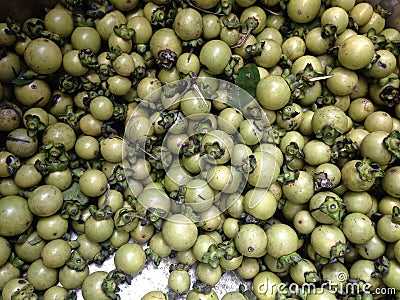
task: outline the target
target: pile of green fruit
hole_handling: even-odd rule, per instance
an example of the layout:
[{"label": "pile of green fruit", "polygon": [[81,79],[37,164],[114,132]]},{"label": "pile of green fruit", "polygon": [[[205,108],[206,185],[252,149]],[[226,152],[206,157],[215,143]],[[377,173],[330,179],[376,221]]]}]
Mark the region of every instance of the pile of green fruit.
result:
[{"label": "pile of green fruit", "polygon": [[[343,300],[400,299],[400,28],[390,27],[399,19],[400,5],[391,7],[346,0],[61,0],[39,16],[20,22],[8,17],[0,25],[0,299],[77,299],[79,294],[86,300],[121,299],[119,292],[150,263],[155,268],[165,261],[171,262],[167,288],[130,299],[244,300],[269,299]],[[227,271],[234,272],[247,284],[218,296],[215,287]],[[89,272],[89,265],[101,266],[110,259],[115,265],[114,270]]]}]

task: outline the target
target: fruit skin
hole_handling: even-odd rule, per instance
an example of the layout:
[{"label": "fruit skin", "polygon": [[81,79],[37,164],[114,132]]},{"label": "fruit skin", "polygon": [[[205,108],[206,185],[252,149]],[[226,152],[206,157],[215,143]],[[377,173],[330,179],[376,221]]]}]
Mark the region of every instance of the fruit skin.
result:
[{"label": "fruit skin", "polygon": [[101,195],[106,191],[107,185],[107,178],[103,172],[99,170],[93,169],[89,169],[83,173],[79,180],[79,185],[82,192],[88,196],[92,197],[96,197]]},{"label": "fruit skin", "polygon": [[188,293],[186,300],[218,300],[219,298],[215,291],[213,290],[211,290],[211,292],[207,294],[204,294],[193,290]]},{"label": "fruit skin", "polygon": [[107,272],[101,271],[97,271],[92,273],[87,277],[85,279],[83,282],[82,287],[82,294],[85,300],[106,300],[110,298],[106,296],[102,290],[101,286],[103,282],[103,281],[107,276]]},{"label": "fruit skin", "polygon": [[341,132],[345,132],[347,128],[347,116],[342,110],[335,106],[326,106],[319,109],[314,113],[312,120],[312,128],[315,135],[319,130],[323,129],[324,126],[329,125]]},{"label": "fruit skin", "polygon": [[336,27],[336,34],[339,34],[338,35],[344,31],[347,27],[349,18],[347,13],[343,8],[336,6],[334,6],[327,9],[322,13],[321,18],[321,26],[323,27],[327,26],[332,25]]},{"label": "fruit skin", "polygon": [[255,152],[253,155],[256,161],[256,167],[253,172],[250,173],[248,177],[248,183],[253,186],[259,188],[269,188],[273,182],[277,179],[280,170],[278,166],[274,156],[266,152]]},{"label": "fruit skin", "polygon": [[127,243],[119,248],[116,253],[114,257],[114,261],[116,268],[128,274],[134,275],[138,273],[142,270],[145,265],[146,261],[146,255],[143,249],[140,245],[133,243]]},{"label": "fruit skin", "polygon": [[275,299],[277,293],[280,285],[281,284],[281,280],[277,275],[273,273],[268,271],[264,271],[257,274],[253,280],[252,285],[252,289],[253,293],[257,296],[258,299],[263,300],[271,300]]},{"label": "fruit skin", "polygon": [[213,268],[208,264],[201,262],[197,264],[196,269],[196,275],[198,279],[202,282],[203,282],[212,286],[216,285],[219,281],[222,275],[222,269],[219,265],[215,268]]},{"label": "fruit skin", "polygon": [[266,25],[266,21],[267,17],[265,11],[259,6],[254,5],[250,7],[247,7],[241,14],[240,19],[240,23],[244,23],[249,19],[254,19],[257,21],[257,25],[252,27],[254,27],[251,32],[254,34],[258,34],[259,33],[264,29]]},{"label": "fruit skin", "polygon": [[160,291],[152,291],[147,293],[140,299],[143,300],[165,300],[166,298],[164,293]]},{"label": "fruit skin", "polygon": [[150,50],[152,54],[155,58],[158,58],[161,51],[166,50],[170,51],[176,55],[176,59],[182,52],[182,46],[181,42],[179,38],[176,34],[173,29],[167,28],[163,28],[156,31],[152,36],[150,40]]},{"label": "fruit skin", "polygon": [[176,270],[172,271],[168,279],[168,287],[172,290],[177,293],[182,293],[186,291],[190,288],[190,276],[188,272],[184,270]]},{"label": "fruit skin", "polygon": [[360,176],[359,172],[357,169],[357,165],[363,162],[360,160],[351,160],[345,164],[341,170],[342,176],[342,181],[345,186],[351,191],[358,192],[366,191],[372,187],[374,183],[375,180],[363,180]]},{"label": "fruit skin", "polygon": [[387,149],[384,144],[384,140],[389,134],[383,131],[378,130],[368,133],[370,134],[366,135],[361,144],[361,153],[363,157],[368,157],[372,161],[379,164],[381,166],[385,166],[393,162],[394,158],[390,152]]},{"label": "fruit skin", "polygon": [[374,262],[370,260],[360,259],[353,264],[352,265],[349,270],[349,278],[357,280],[362,280],[369,284],[369,290],[372,292],[383,283],[381,278],[374,278],[370,275],[375,271],[374,264]]},{"label": "fruit skin", "polygon": [[36,228],[39,236],[46,240],[52,240],[60,238],[67,232],[68,228],[68,220],[62,218],[60,214],[56,214],[49,216],[40,218],[37,223]]},{"label": "fruit skin", "polygon": [[308,259],[303,259],[303,260],[299,262],[293,266],[290,266],[290,275],[294,281],[298,284],[304,284],[307,282],[306,277],[307,273],[312,273],[317,274],[317,270],[313,262]]},{"label": "fruit skin", "polygon": [[[327,191],[316,193],[311,199],[309,205],[309,210],[311,211],[311,215],[315,218],[315,220],[323,224],[336,224],[340,223],[341,219],[344,209],[339,205],[343,205],[343,201],[337,194]],[[329,199],[333,200],[335,204],[334,208],[334,212],[336,212],[336,217],[334,213],[333,217],[329,215],[331,211],[330,211],[328,207],[328,211],[321,211],[321,207],[325,206],[326,208],[325,202],[330,200]]]},{"label": "fruit skin", "polygon": [[67,265],[66,265],[59,270],[59,281],[64,288],[69,290],[70,289],[76,289],[81,288],[82,284],[85,279],[89,274],[89,269],[87,265],[82,271],[77,271],[68,267]]},{"label": "fruit skin", "polygon": [[15,252],[17,256],[26,262],[33,262],[41,257],[41,253],[43,249],[46,244],[46,241],[42,239],[39,243],[33,243],[33,241],[38,239],[40,238],[36,230],[33,233],[29,235],[27,239],[24,243],[18,244],[15,245]]},{"label": "fruit skin", "polygon": [[267,236],[264,230],[260,226],[253,224],[246,224],[241,226],[234,239],[238,251],[242,254],[247,257],[261,257],[266,254],[267,250]]},{"label": "fruit skin", "polygon": [[333,225],[318,225],[311,234],[311,244],[316,252],[323,257],[327,258],[331,258],[331,249],[339,243],[344,244],[346,243],[346,239],[342,231],[337,227]]},{"label": "fruit skin", "polygon": [[52,185],[41,185],[34,190],[28,199],[29,210],[30,209],[32,213],[38,216],[49,216],[55,213],[62,207],[63,201],[63,196],[61,190],[56,187]]},{"label": "fruit skin", "polygon": [[57,268],[63,266],[68,259],[70,258],[71,254],[71,248],[69,244],[65,241],[61,239],[57,239],[47,243],[42,250],[41,257],[44,266],[51,268]]},{"label": "fruit skin", "polygon": [[266,189],[255,188],[248,191],[245,195],[245,211],[248,213],[261,220],[266,220],[274,215],[277,208],[276,200],[274,196],[271,192]]},{"label": "fruit skin", "polygon": [[307,23],[313,21],[317,16],[319,12],[321,5],[321,0],[290,0],[287,6],[287,11],[289,18],[293,21],[297,23]]},{"label": "fruit skin", "polygon": [[[5,101],[0,105],[1,108],[0,113],[0,130],[5,132],[9,132],[13,130],[18,128],[20,126],[23,116],[23,114],[20,108],[15,104],[11,102]],[[2,90],[0,85],[0,97],[3,98],[2,93],[3,95]],[[0,68],[1,70],[1,65]]]},{"label": "fruit skin", "polygon": [[112,10],[100,18],[95,19],[95,30],[99,35],[103,41],[107,41],[113,33],[113,29],[114,27],[122,24],[126,24],[127,21],[125,16],[122,11],[116,10]]},{"label": "fruit skin", "polygon": [[62,53],[60,49],[57,44],[50,40],[45,38],[38,38],[31,41],[26,48],[24,52],[24,60],[32,70],[40,74],[45,74],[43,75],[51,74],[55,72],[61,67],[62,63]]},{"label": "fruit skin", "polygon": [[196,0],[192,3],[197,7],[198,7],[202,9],[210,9],[214,7],[218,4],[218,0]]},{"label": "fruit skin", "polygon": [[393,166],[385,171],[385,175],[382,179],[382,187],[386,193],[387,192],[390,196],[392,196],[396,198],[400,198],[400,180],[399,182],[400,176],[400,167],[396,166]]},{"label": "fruit skin", "polygon": [[96,242],[103,242],[110,238],[113,232],[114,228],[114,222],[112,218],[110,218],[102,220],[96,220],[92,217],[94,216],[89,216],[89,217],[85,222],[84,231],[89,240]]},{"label": "fruit skin", "polygon": [[292,182],[286,183],[282,187],[282,191],[286,198],[292,203],[299,204],[303,204],[308,203],[311,198],[314,194],[313,183],[314,185],[313,176],[308,173],[304,171],[299,171],[299,175],[297,179]]},{"label": "fruit skin", "polygon": [[362,26],[366,24],[370,19],[371,18],[374,11],[373,12],[373,7],[370,3],[364,2],[363,3],[359,3],[357,4],[351,9],[350,14],[354,21],[357,25]]},{"label": "fruit skin", "polygon": [[398,241],[400,238],[400,227],[398,223],[393,222],[392,217],[391,215],[385,215],[378,221],[376,227],[376,231],[380,238],[385,241],[389,243],[393,243]]},{"label": "fruit skin", "polygon": [[395,71],[396,65],[396,59],[395,55],[391,52],[387,50],[378,50],[377,49],[376,54],[380,56],[378,60],[372,64],[372,68],[368,71],[368,75],[375,78],[383,78],[387,76],[388,76]]},{"label": "fruit skin", "polygon": [[222,74],[225,68],[228,64],[230,58],[232,54],[230,47],[224,42],[220,40],[211,40],[206,43],[201,49],[199,57],[200,62],[208,73],[214,75]]},{"label": "fruit skin", "polygon": [[24,290],[26,294],[31,295],[31,294],[34,290],[33,286],[29,283],[29,281],[23,278],[14,278],[7,282],[4,287],[1,295],[3,300],[12,300],[14,295],[15,294],[19,291]]},{"label": "fruit skin", "polygon": [[358,82],[358,76],[356,72],[352,70],[342,67],[335,67],[330,74],[334,76],[329,78],[326,81],[328,89],[334,94],[338,96],[344,96],[348,95],[352,93],[356,87]]},{"label": "fruit skin", "polygon": [[74,21],[71,15],[66,9],[59,8],[55,8],[48,11],[45,16],[44,21],[46,29],[57,34],[62,38],[66,38],[70,36],[74,28]]},{"label": "fruit skin", "polygon": [[[38,148],[39,142],[37,136],[29,137],[27,129],[23,128],[17,128],[12,131],[7,135],[6,142],[6,146],[7,150],[19,158],[26,158],[34,154]],[[2,154],[6,154],[4,151]],[[16,160],[18,158],[13,158]]]},{"label": "fruit skin", "polygon": [[342,223],[342,230],[348,240],[356,244],[362,244],[366,243],[372,239],[375,233],[374,225],[370,219],[365,215],[361,213],[352,213],[345,216]]},{"label": "fruit skin", "polygon": [[400,264],[398,261],[394,260],[390,260],[389,263],[389,270],[387,275],[382,278],[382,280],[387,286],[391,288],[395,288],[396,290],[400,290],[400,283],[398,279],[400,275]]},{"label": "fruit skin", "polygon": [[0,266],[4,265],[7,261],[11,253],[11,246],[8,240],[3,237],[0,236]]},{"label": "fruit skin", "polygon": [[259,66],[265,68],[269,68],[274,66],[278,63],[281,58],[282,54],[282,50],[279,44],[275,41],[271,39],[266,39],[261,41],[262,44],[263,42],[263,47],[260,55],[258,55],[253,58],[255,63]]},{"label": "fruit skin", "polygon": [[370,63],[374,56],[375,52],[374,46],[372,42],[368,37],[361,35],[355,35],[347,39],[339,46],[338,55],[339,62],[346,68],[352,70],[357,70],[361,69],[365,67]]},{"label": "fruit skin", "polygon": [[7,196],[0,199],[0,236],[14,236],[23,233],[31,224],[33,220],[33,215],[29,209],[27,200],[19,196]]},{"label": "fruit skin", "polygon": [[186,8],[179,10],[174,20],[173,27],[176,34],[183,40],[193,40],[197,39],[201,36],[203,29],[203,22],[201,14],[197,11],[192,8]]},{"label": "fruit skin", "polygon": [[44,296],[43,300],[49,300],[62,299],[66,297],[68,293],[66,289],[60,286],[58,286],[56,285],[46,290],[46,291],[43,296]]},{"label": "fruit skin", "polygon": [[245,296],[242,294],[238,292],[229,292],[227,293],[223,296],[221,300],[246,300]]},{"label": "fruit skin", "polygon": [[6,263],[0,266],[0,291],[2,291],[4,287],[7,283],[13,279],[18,278],[21,274],[20,269],[19,269],[11,264],[10,262],[6,262]]},{"label": "fruit skin", "polygon": [[278,110],[282,108],[289,102],[291,93],[289,86],[284,79],[280,76],[274,75],[270,75],[260,80],[257,85],[256,92],[256,96],[259,103],[263,108],[270,110]]},{"label": "fruit skin", "polygon": [[58,279],[58,270],[54,268],[49,268],[43,264],[43,260],[39,259],[32,263],[29,267],[27,271],[26,277],[27,279],[37,291],[41,291],[46,290],[51,287],[55,285]]},{"label": "fruit skin", "polygon": [[136,16],[127,20],[127,26],[128,28],[132,28],[134,29],[136,33],[133,38],[132,41],[136,44],[145,44],[149,42],[153,33],[153,29],[150,22],[144,17],[142,16]]},{"label": "fruit skin", "polygon": [[268,254],[275,258],[279,258],[281,256],[290,254],[296,251],[298,247],[298,238],[295,230],[288,225],[284,224],[275,224],[267,229],[266,233],[267,237],[267,250]]},{"label": "fruit skin", "polygon": [[175,214],[168,218],[164,223],[162,229],[162,235],[164,239],[171,248],[177,251],[184,251],[188,250],[193,246],[196,241],[198,234],[198,230],[195,224],[187,217],[181,214]]},{"label": "fruit skin", "polygon": [[76,140],[76,134],[74,130],[70,126],[66,124],[61,122],[56,122],[58,123],[51,124],[47,127],[43,134],[42,139],[42,144],[53,144],[60,143],[65,146],[65,151],[69,151],[74,147]]}]

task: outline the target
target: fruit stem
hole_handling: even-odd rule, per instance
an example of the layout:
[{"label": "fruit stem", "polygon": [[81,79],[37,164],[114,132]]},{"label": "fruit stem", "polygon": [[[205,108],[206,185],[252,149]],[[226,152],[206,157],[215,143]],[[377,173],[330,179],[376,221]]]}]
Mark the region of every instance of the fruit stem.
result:
[{"label": "fruit stem", "polygon": [[76,271],[83,271],[87,265],[87,264],[86,260],[84,260],[81,254],[78,250],[74,250],[71,255],[71,256],[66,263],[66,266]]},{"label": "fruit stem", "polygon": [[340,201],[331,196],[327,196],[324,201],[317,209],[331,218],[336,221],[339,222],[341,221],[344,211],[344,204]]},{"label": "fruit stem", "polygon": [[356,165],[357,170],[361,179],[367,181],[372,181],[379,177],[383,177],[384,176],[384,172],[381,168],[378,163],[371,162],[371,160],[367,158],[364,158],[361,162],[357,162]]},{"label": "fruit stem", "polygon": [[392,210],[392,223],[400,224],[400,208],[398,206],[394,206]]},{"label": "fruit stem", "polygon": [[113,270],[108,273],[106,277],[103,281],[101,285],[101,288],[103,292],[104,292],[106,296],[113,300],[120,300],[120,296],[117,294],[120,290],[121,289],[117,286],[120,284],[125,282],[129,284],[130,284],[131,280],[131,277],[120,270]]},{"label": "fruit stem", "polygon": [[339,241],[331,248],[330,253],[330,262],[333,263],[337,261],[342,259],[346,253],[350,251],[350,250],[347,244]]},{"label": "fruit stem", "polygon": [[281,173],[278,177],[277,181],[280,183],[285,184],[285,185],[290,184],[294,182],[298,179],[300,173],[299,170],[295,170],[290,167],[291,166],[285,165],[283,167],[283,173]]},{"label": "fruit stem", "polygon": [[384,140],[384,144],[389,152],[392,153],[395,157],[400,158],[400,131],[397,130],[393,130]]},{"label": "fruit stem", "polygon": [[287,161],[291,161],[296,158],[301,159],[305,158],[304,157],[304,154],[302,150],[301,150],[296,142],[290,142],[290,144],[286,146],[285,159]]},{"label": "fruit stem", "polygon": [[332,125],[328,124],[326,124],[316,133],[316,137],[319,138],[321,138],[324,143],[330,146],[332,146],[337,138],[342,135],[341,131],[340,131]]},{"label": "fruit stem", "polygon": [[204,144],[204,150],[201,154],[202,156],[206,156],[207,158],[216,159],[217,159],[223,156],[225,152],[225,148],[221,147],[218,141],[216,141],[212,143],[208,143]]},{"label": "fruit stem", "polygon": [[297,252],[293,252],[293,253],[281,256],[277,261],[277,268],[280,269],[281,269],[288,265],[288,264],[292,266],[296,264],[302,260],[302,258]]},{"label": "fruit stem", "polygon": [[308,271],[310,272],[305,272],[304,275],[305,281],[308,283],[314,283],[319,282],[321,281],[321,277],[319,276],[317,272],[313,271]]},{"label": "fruit stem", "polygon": [[390,266],[390,262],[388,258],[386,256],[382,256],[374,261],[375,271],[372,272],[371,277],[374,278],[380,278],[384,277],[388,274]]}]

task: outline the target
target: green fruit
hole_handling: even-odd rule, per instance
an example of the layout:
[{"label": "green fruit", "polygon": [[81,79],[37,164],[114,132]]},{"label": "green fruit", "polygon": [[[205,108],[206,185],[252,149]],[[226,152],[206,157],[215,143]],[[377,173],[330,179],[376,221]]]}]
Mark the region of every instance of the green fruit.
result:
[{"label": "green fruit", "polygon": [[252,290],[258,299],[263,300],[274,300],[278,292],[278,288],[281,283],[281,281],[279,277],[273,273],[268,271],[264,271],[257,274],[253,280],[252,285]]},{"label": "green fruit", "polygon": [[186,8],[179,10],[177,14],[174,19],[173,28],[178,37],[185,41],[188,41],[197,39],[201,36],[203,29],[203,22],[201,14],[193,8]]},{"label": "green fruit", "polygon": [[275,224],[267,229],[266,232],[268,242],[267,245],[267,250],[268,254],[275,258],[279,258],[285,255],[291,254],[297,250],[298,246],[298,238],[296,233],[294,229],[289,226],[285,224]]},{"label": "green fruit", "polygon": [[28,199],[28,205],[31,212],[36,215],[41,217],[48,216],[55,214],[62,206],[63,202],[63,197],[62,193],[60,189],[54,186],[50,185],[41,185],[34,190],[30,195]]},{"label": "green fruit", "polygon": [[253,224],[246,224],[241,226],[234,239],[237,250],[242,254],[247,257],[261,257],[267,253],[267,236],[264,230],[260,226]]},{"label": "green fruit", "polygon": [[61,67],[62,63],[62,53],[60,49],[57,44],[52,41],[48,39],[42,38],[38,38],[31,41],[26,48],[24,52],[24,60],[32,70],[40,74],[50,74],[55,72]]},{"label": "green fruit", "polygon": [[33,215],[29,209],[28,202],[23,198],[19,196],[9,196],[0,198],[0,236],[14,236],[23,233],[31,224],[33,220]]},{"label": "green fruit", "polygon": [[375,233],[374,225],[370,219],[366,215],[359,213],[352,213],[345,216],[342,223],[342,230],[348,240],[353,243],[358,244],[362,244],[366,243],[372,239]]},{"label": "green fruit", "polygon": [[338,257],[343,256],[345,252],[345,248],[346,238],[342,231],[337,227],[333,225],[318,225],[314,230],[311,235],[311,244],[313,248],[317,253],[323,257],[331,259],[332,255]]},{"label": "green fruit", "polygon": [[289,17],[293,22],[300,23],[308,23],[314,20],[317,16],[319,12],[321,5],[321,0],[290,0],[287,7],[287,12]]},{"label": "green fruit", "polygon": [[146,255],[144,251],[140,245],[132,243],[127,243],[119,248],[116,253],[114,257],[114,261],[116,268],[128,274],[134,275],[138,273],[142,270],[145,265],[146,261]]},{"label": "green fruit", "polygon": [[204,44],[200,52],[199,58],[201,63],[206,71],[211,74],[214,75],[222,74],[227,66],[232,54],[230,47],[224,42],[220,40],[212,40]]},{"label": "green fruit", "polygon": [[193,246],[196,241],[198,235],[198,231],[196,225],[187,217],[181,214],[175,214],[167,219],[164,223],[161,231],[164,239],[171,248],[177,251],[185,251],[189,249]]},{"label": "green fruit", "polygon": [[256,94],[257,99],[261,106],[269,110],[278,110],[284,107],[289,101],[291,94],[289,86],[281,76],[271,75],[260,80],[257,85]]},{"label": "green fruit", "polygon": [[107,276],[107,272],[101,271],[95,271],[85,278],[82,285],[82,296],[83,296],[85,300],[91,300],[89,299],[98,300],[105,300],[109,299],[109,297],[105,295],[102,289],[102,284],[105,279]]},{"label": "green fruit", "polygon": [[58,270],[54,268],[47,267],[40,258],[32,263],[29,267],[27,271],[26,276],[27,280],[31,283],[35,290],[40,291],[46,290],[56,284],[58,280]]}]

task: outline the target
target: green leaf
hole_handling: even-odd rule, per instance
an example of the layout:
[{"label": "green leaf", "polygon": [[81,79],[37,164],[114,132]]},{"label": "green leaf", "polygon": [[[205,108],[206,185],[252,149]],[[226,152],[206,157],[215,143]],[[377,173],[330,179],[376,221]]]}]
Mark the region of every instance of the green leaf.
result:
[{"label": "green leaf", "polygon": [[87,204],[89,200],[87,196],[81,192],[79,185],[79,183],[75,182],[71,185],[71,187],[64,191],[63,190],[64,201],[69,201],[67,200],[75,201],[82,205],[83,205]]},{"label": "green leaf", "polygon": [[258,69],[256,65],[255,64],[251,64],[251,65],[239,69],[238,75],[234,83],[247,92],[253,97],[257,96],[256,95],[256,89],[257,85],[260,80],[260,77]]},{"label": "green leaf", "polygon": [[227,103],[232,107],[240,110],[246,106],[252,101],[253,101],[256,95],[256,88],[260,78],[259,72],[257,67],[253,64],[249,65],[251,66],[242,67],[239,71],[238,75],[235,81],[236,86],[232,84],[229,89],[230,101]]},{"label": "green leaf", "polygon": [[29,79],[28,79],[17,78],[13,80],[12,83],[12,84],[19,85],[25,85],[29,84],[35,80],[33,78]]}]

